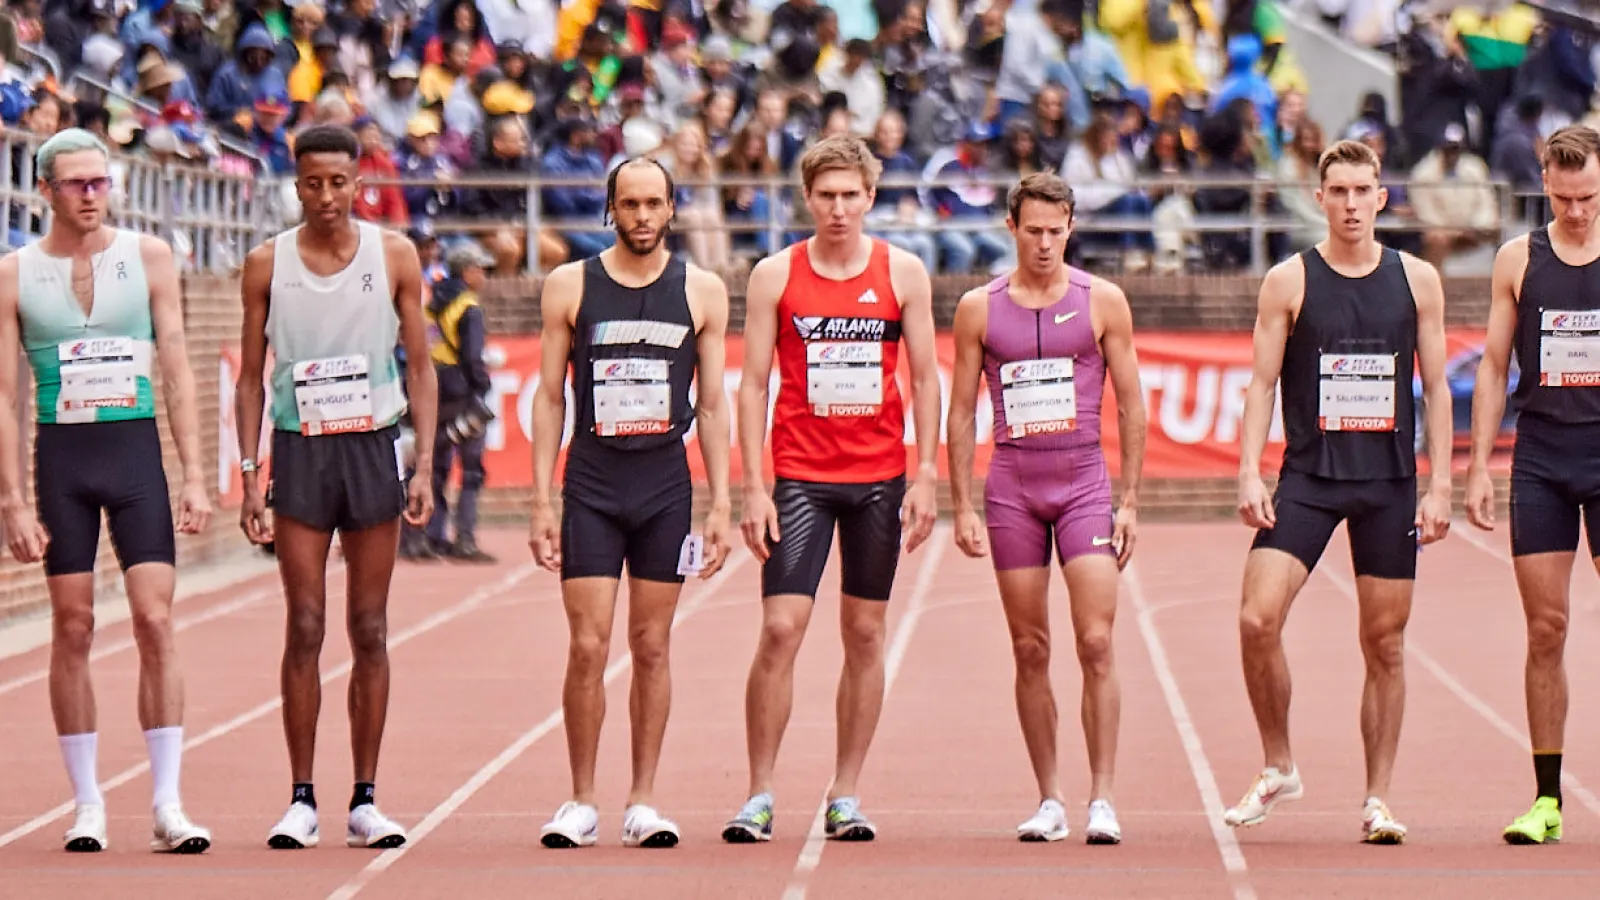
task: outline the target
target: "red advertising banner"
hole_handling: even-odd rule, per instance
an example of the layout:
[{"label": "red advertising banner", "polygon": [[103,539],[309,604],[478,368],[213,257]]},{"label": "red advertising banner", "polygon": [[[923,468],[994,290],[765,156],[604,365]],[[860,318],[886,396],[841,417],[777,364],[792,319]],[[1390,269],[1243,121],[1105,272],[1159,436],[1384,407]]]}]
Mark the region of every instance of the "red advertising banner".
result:
[{"label": "red advertising banner", "polygon": [[[1148,423],[1144,473],[1149,478],[1232,477],[1237,473],[1245,397],[1251,376],[1251,336],[1247,333],[1189,333],[1142,332],[1135,336]],[[487,350],[493,387],[488,402],[497,415],[486,435],[485,465],[489,484],[499,487],[532,485],[532,401],[539,377],[540,341],[535,334],[491,338]],[[1450,332],[1448,376],[1452,389],[1458,465],[1470,423],[1470,398],[1483,331],[1464,329]],[[223,392],[219,489],[226,504],[238,500],[237,449],[232,400],[238,352],[225,349],[221,360]],[[723,385],[730,413],[731,479],[738,484],[742,466],[734,437],[738,432],[737,396],[743,360],[742,338],[730,335],[727,342],[727,367]],[[1103,400],[1102,441],[1113,476],[1120,468],[1115,396],[1108,384]],[[992,416],[986,388],[980,388],[975,474],[983,475],[992,449]],[[941,332],[936,343],[942,390],[941,432],[944,427],[954,355],[953,335]],[[1264,471],[1275,472],[1284,450],[1281,411],[1275,408],[1264,457]],[[908,407],[906,444],[909,462],[915,459],[915,430],[909,408],[911,392],[905,365],[898,374]],[[688,434],[690,466],[697,480],[705,477],[694,428]],[[570,440],[573,398],[568,386],[568,422],[562,441]],[[940,472],[945,475],[946,461],[941,433]],[[774,370],[772,400],[776,397],[776,374]]]}]

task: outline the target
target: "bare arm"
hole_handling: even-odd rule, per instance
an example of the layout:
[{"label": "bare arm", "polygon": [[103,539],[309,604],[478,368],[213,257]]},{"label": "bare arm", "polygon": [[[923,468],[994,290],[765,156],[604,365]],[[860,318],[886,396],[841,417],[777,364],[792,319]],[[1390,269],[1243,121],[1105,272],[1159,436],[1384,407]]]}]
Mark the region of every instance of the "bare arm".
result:
[{"label": "bare arm", "polygon": [[1452,399],[1444,371],[1447,354],[1444,323],[1444,297],[1439,272],[1429,263],[1407,256],[1405,264],[1417,310],[1417,357],[1426,406],[1427,451],[1430,464],[1430,489],[1448,496],[1451,488],[1452,420]]},{"label": "bare arm", "polygon": [[698,369],[697,375],[696,416],[700,448],[707,475],[713,508],[724,509],[730,507],[729,477],[730,437],[724,373],[726,352],[725,342],[729,311],[727,288],[720,278],[697,268],[692,270],[691,288],[700,302],[701,320],[697,343]]},{"label": "bare arm", "polygon": [[21,353],[18,311],[19,296],[18,277],[18,258],[13,252],[0,259],[0,359],[7,362],[0,365],[0,508],[7,516],[24,508],[25,502],[22,486],[18,383],[19,369],[16,363]]},{"label": "bare arm", "polygon": [[144,235],[140,247],[149,287],[151,313],[169,420],[182,466],[184,483],[192,485],[203,485],[205,477],[201,462],[197,393],[192,370],[188,362],[179,277],[172,250],[163,240]]},{"label": "bare arm", "polygon": [[769,388],[778,330],[777,306],[788,275],[788,254],[763,259],[752,271],[746,291],[746,315],[743,332],[744,356],[739,394],[738,425],[744,485],[748,488],[763,485],[763,462],[769,404]]},{"label": "bare arm", "polygon": [[1518,301],[1516,286],[1520,284],[1528,261],[1527,239],[1520,238],[1503,246],[1496,255],[1491,282],[1491,299],[1483,354],[1477,371],[1472,405],[1471,444],[1471,469],[1486,470],[1505,407],[1509,368],[1516,322]]},{"label": "bare arm", "polygon": [[[235,412],[241,460],[255,461],[260,446],[262,422],[266,399],[263,380],[267,342],[266,327],[270,301],[270,289],[273,260],[273,241],[269,241],[249,252],[243,268],[241,289],[243,310],[240,345],[240,367],[235,390]],[[242,473],[243,486],[247,495],[259,489],[257,472]]]},{"label": "bare arm", "polygon": [[1277,383],[1280,377],[1286,342],[1291,328],[1294,301],[1304,286],[1304,270],[1296,258],[1271,268],[1264,280],[1258,298],[1258,315],[1253,334],[1253,365],[1252,378],[1247,392],[1242,424],[1240,474],[1259,476],[1261,462],[1271,421]]},{"label": "bare arm", "polygon": [[901,304],[901,328],[909,364],[913,394],[913,413],[916,435],[919,478],[937,479],[937,454],[940,436],[941,386],[938,373],[930,277],[918,258],[895,247],[891,252],[891,280]]},{"label": "bare arm", "polygon": [[423,278],[416,246],[399,234],[385,233],[385,245],[389,271],[395,283],[395,305],[400,321],[400,336],[407,360],[406,383],[415,442],[415,473],[431,481],[433,451],[438,409],[437,377],[430,355],[422,304]]},{"label": "bare arm", "polygon": [[967,292],[958,303],[954,319],[955,355],[947,424],[947,451],[953,506],[958,513],[976,509],[972,492],[972,471],[976,444],[975,423],[979,389],[983,373],[983,345],[987,321],[987,292],[980,288]]},{"label": "bare arm", "polygon": [[1134,345],[1131,309],[1123,291],[1111,283],[1096,278],[1092,286],[1103,326],[1101,350],[1117,402],[1122,485],[1119,507],[1137,509],[1146,441],[1147,421],[1137,355]]},{"label": "bare arm", "polygon": [[572,343],[572,326],[568,318],[582,292],[582,268],[569,264],[554,269],[544,282],[541,299],[542,316],[540,382],[534,396],[532,412],[533,427],[534,503],[536,509],[550,508],[555,465],[559,454],[566,415],[565,390],[569,355]]}]

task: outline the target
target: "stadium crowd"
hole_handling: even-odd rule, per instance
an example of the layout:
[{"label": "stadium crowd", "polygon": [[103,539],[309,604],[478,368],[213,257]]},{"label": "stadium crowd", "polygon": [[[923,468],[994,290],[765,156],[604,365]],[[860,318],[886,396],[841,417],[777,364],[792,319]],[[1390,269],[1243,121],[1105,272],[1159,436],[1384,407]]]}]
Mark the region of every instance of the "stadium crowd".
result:
[{"label": "stadium crowd", "polygon": [[[441,253],[464,236],[490,250],[497,273],[519,272],[531,244],[542,267],[599,253],[615,237],[602,223],[603,177],[622,157],[654,153],[679,179],[677,241],[703,267],[730,271],[792,236],[768,224],[802,221],[791,178],[797,156],[819,136],[850,131],[870,140],[886,171],[870,227],[940,272],[985,272],[1008,264],[1003,219],[1004,180],[1050,168],[1074,185],[1080,218],[1124,217],[1148,227],[1081,235],[1074,252],[1095,253],[1127,271],[1239,267],[1251,258],[1248,232],[1192,230],[1199,218],[1249,214],[1264,182],[1266,211],[1294,224],[1269,239],[1273,258],[1318,239],[1323,220],[1308,186],[1319,150],[1341,136],[1368,142],[1385,160],[1387,177],[1418,183],[1391,186],[1390,213],[1416,226],[1384,238],[1435,260],[1495,240],[1502,212],[1490,179],[1537,191],[1539,141],[1562,123],[1599,117],[1596,38],[1504,0],[782,0],[126,0],[6,0],[0,12],[0,51],[10,64],[0,94],[4,125],[40,136],[80,123],[122,150],[171,163],[271,177],[289,173],[295,132],[313,123],[342,122],[359,132],[368,185],[358,198],[358,215],[409,231]],[[1319,123],[1306,114],[1311,79],[1285,42],[1284,7],[1397,60],[1399,110],[1375,92],[1345,122]],[[540,186],[537,240],[527,241],[529,178],[589,179],[590,184]],[[1159,179],[1231,179],[1211,188]]]}]

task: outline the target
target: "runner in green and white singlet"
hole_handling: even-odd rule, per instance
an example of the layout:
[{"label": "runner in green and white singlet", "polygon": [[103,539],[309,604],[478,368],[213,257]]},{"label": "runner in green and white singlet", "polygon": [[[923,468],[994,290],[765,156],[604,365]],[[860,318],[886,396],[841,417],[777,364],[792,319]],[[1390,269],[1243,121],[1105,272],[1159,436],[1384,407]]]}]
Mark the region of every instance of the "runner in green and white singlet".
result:
[{"label": "runner in green and white singlet", "polygon": [[153,361],[161,364],[166,403],[183,471],[177,531],[198,534],[211,514],[200,457],[196,391],[186,352],[177,265],[166,242],[104,224],[111,181],[107,147],[87,131],[68,129],[46,141],[37,151],[38,189],[54,213],[47,235],[0,260],[0,359],[25,353],[33,374],[36,423],[33,472],[38,517],[25,503],[19,453],[17,368],[0,365],[0,486],[0,510],[12,555],[24,564],[43,560],[52,609],[51,699],[61,750],[75,794],[76,816],[64,839],[68,851],[93,852],[107,848],[105,803],[97,782],[96,710],[88,660],[94,629],[94,575],[102,514],[123,572],[140,658],[139,715],[151,761],[154,820],[152,850],[196,854],[210,847],[210,832],[187,820],[178,790],[183,740],[183,687],[170,618],[175,582],[175,535],[151,381]]}]

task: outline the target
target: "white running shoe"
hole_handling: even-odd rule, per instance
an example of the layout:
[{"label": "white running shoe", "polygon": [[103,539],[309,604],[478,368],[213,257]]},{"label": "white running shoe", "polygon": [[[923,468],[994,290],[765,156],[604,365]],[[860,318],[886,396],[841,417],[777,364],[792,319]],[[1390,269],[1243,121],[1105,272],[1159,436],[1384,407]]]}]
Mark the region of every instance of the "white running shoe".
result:
[{"label": "white running shoe", "polygon": [[1056,799],[1045,799],[1032,817],[1017,827],[1019,841],[1028,842],[1050,842],[1059,841],[1067,837],[1070,831],[1064,806]]},{"label": "white running shoe", "polygon": [[546,848],[559,849],[592,846],[597,842],[599,817],[596,807],[568,800],[558,810],[552,820],[541,828],[541,842]]},{"label": "white running shoe", "polygon": [[347,846],[356,848],[391,849],[403,846],[408,838],[403,826],[383,815],[373,803],[365,803],[350,812],[347,827]]},{"label": "white running shoe", "polygon": [[1395,845],[1404,843],[1406,836],[1406,827],[1395,819],[1385,803],[1377,797],[1368,797],[1363,812],[1363,842],[1371,844]]},{"label": "white running shoe", "polygon": [[678,826],[670,820],[660,816],[654,808],[643,804],[637,804],[626,808],[622,836],[623,844],[628,847],[667,848],[675,846],[679,840]]},{"label": "white running shoe", "polygon": [[77,806],[73,826],[64,834],[65,849],[70,852],[100,852],[108,847],[106,812],[104,806],[92,804]]},{"label": "white running shoe", "polygon": [[197,854],[205,852],[211,845],[210,831],[189,821],[180,804],[173,803],[162,806],[154,812],[153,836],[150,844],[152,851],[185,854]]},{"label": "white running shoe", "polygon": [[1086,843],[1094,845],[1104,845],[1119,844],[1121,839],[1120,826],[1113,807],[1108,801],[1102,799],[1090,802],[1088,812],[1088,822],[1086,830]]},{"label": "white running shoe", "polygon": [[1266,767],[1257,777],[1251,787],[1237,805],[1225,812],[1223,821],[1231,827],[1252,826],[1261,823],[1278,802],[1300,800],[1303,796],[1303,785],[1296,768],[1291,768],[1286,774],[1273,767]]},{"label": "white running shoe", "polygon": [[298,849],[317,847],[320,839],[317,809],[305,803],[296,802],[291,804],[284,816],[273,828],[269,834],[268,846],[275,849]]}]

